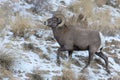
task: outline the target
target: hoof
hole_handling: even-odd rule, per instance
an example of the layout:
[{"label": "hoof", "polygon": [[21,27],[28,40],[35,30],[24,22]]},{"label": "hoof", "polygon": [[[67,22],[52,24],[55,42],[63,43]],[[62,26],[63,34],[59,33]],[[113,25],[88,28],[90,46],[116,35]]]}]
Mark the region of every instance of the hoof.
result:
[{"label": "hoof", "polygon": [[83,68],[80,72],[84,73],[85,71],[86,73],[86,68]]},{"label": "hoof", "polygon": [[60,60],[57,60],[57,66],[60,66]]},{"label": "hoof", "polygon": [[108,70],[106,70],[108,74],[112,73],[109,71],[111,70],[106,69]]}]

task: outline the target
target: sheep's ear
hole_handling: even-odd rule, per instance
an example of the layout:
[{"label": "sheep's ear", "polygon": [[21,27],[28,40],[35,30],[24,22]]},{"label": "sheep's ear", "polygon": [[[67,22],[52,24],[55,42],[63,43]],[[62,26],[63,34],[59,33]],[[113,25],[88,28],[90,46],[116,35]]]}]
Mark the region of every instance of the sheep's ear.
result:
[{"label": "sheep's ear", "polygon": [[59,25],[62,21],[62,19],[58,18],[58,23]]}]

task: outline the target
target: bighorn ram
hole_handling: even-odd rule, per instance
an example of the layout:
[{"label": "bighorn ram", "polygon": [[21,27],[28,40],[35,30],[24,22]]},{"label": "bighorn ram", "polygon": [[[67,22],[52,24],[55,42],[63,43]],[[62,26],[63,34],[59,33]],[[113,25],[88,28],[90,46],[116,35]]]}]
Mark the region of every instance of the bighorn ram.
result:
[{"label": "bighorn ram", "polygon": [[59,56],[61,51],[68,51],[70,59],[72,56],[72,52],[75,51],[84,50],[88,50],[89,54],[89,58],[87,63],[85,67],[83,69],[87,68],[93,58],[94,53],[95,54],[104,59],[106,66],[106,70],[109,74],[110,72],[108,68],[108,57],[103,54],[102,51],[102,38],[101,40],[102,34],[100,32],[93,30],[87,29],[83,29],[78,26],[72,25],[66,25],[66,21],[65,17],[61,14],[57,14],[53,15],[53,17],[48,19],[45,23],[44,21],[44,24],[52,28],[54,36],[58,43],[59,43],[60,47],[58,50],[57,57],[57,63],[60,64],[60,61]]}]

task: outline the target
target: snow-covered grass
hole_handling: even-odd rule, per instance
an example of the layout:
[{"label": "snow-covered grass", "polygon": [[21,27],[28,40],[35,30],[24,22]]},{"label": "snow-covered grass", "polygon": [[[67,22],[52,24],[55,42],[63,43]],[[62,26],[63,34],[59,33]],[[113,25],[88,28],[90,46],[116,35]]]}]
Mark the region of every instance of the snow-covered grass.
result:
[{"label": "snow-covered grass", "polygon": [[[77,15],[81,13],[82,13],[86,21],[85,26],[87,22],[88,26],[90,26],[90,28],[100,31],[106,35],[114,36],[117,32],[119,35],[120,26],[119,28],[120,23],[119,25],[120,15],[120,10],[116,8],[110,7],[112,6],[104,5],[100,7],[96,6],[96,3],[94,1],[90,0],[86,0],[82,1],[76,1],[72,3],[68,6],[67,5],[68,10],[76,14]],[[74,19],[75,21],[77,20],[75,19]],[[71,22],[74,23],[74,21]]]},{"label": "snow-covered grass", "polygon": [[[47,34],[47,32],[49,33],[49,30],[42,30],[41,33],[42,33],[46,32],[46,33],[46,37],[43,35],[45,37],[39,38],[41,39],[36,40],[36,36],[32,37],[33,38],[27,41],[23,39],[19,39],[11,41],[12,36],[8,38],[8,39],[3,45],[7,44],[11,45],[11,49],[12,47],[15,51],[13,52],[18,55],[17,58],[19,59],[16,59],[13,66],[12,65],[12,69],[14,77],[18,77],[21,78],[18,76],[22,75],[21,79],[23,79],[27,78],[26,75],[28,73],[34,74],[34,70],[39,72],[43,71],[48,73],[41,73],[43,74],[37,73],[41,75],[42,75],[43,78],[47,78],[46,77],[50,80],[52,79],[52,76],[61,76],[62,72],[62,70],[66,68],[66,69],[68,68],[64,66],[64,64],[60,66],[60,67],[56,65],[56,52],[57,48],[55,47],[60,46],[55,42],[49,41],[45,41],[45,38],[48,37],[51,35],[49,34]],[[77,75],[75,76],[79,75],[83,76],[83,78],[91,79],[107,79],[111,76],[117,75],[117,72],[120,72],[116,69],[119,69],[120,67],[118,63],[116,63],[112,57],[109,57],[109,63],[110,69],[112,73],[109,76],[102,65],[98,64],[94,61],[95,62],[92,62],[91,66],[88,67],[85,71],[86,72],[81,72],[81,69],[85,66],[88,55],[88,52],[86,51],[83,51],[79,52],[74,52],[73,55],[73,59],[79,60],[77,61],[83,66],[77,66],[72,63],[69,68],[73,72]],[[34,47],[35,45],[39,48],[37,49],[41,49],[41,53],[49,55],[50,60],[46,60],[45,58],[40,58],[38,54],[37,52],[32,52],[32,50],[25,50],[22,48],[22,44],[29,41],[29,43],[33,43]],[[109,41],[115,38],[115,37],[106,37],[107,39],[105,40]],[[67,59],[63,59],[61,58],[63,64],[66,60],[66,64],[68,64],[67,61],[68,61]],[[119,41],[119,36],[116,36],[116,41],[118,39]],[[51,48],[50,49],[50,54],[49,51],[47,47]],[[118,58],[120,57],[118,54]],[[100,58],[96,57],[94,58],[98,58],[98,59]],[[82,73],[85,75],[81,75]],[[108,52],[107,55],[109,55]],[[89,76],[88,74],[89,72]],[[97,77],[94,77],[95,76]]]},{"label": "snow-covered grass", "polygon": [[[41,30],[42,23],[36,20],[44,21],[45,19],[46,18],[51,17],[51,14],[46,12],[44,15],[35,15],[28,12],[25,10],[32,7],[32,5],[28,4],[23,0],[22,2],[21,0],[15,3],[10,3],[14,11],[15,12],[19,11],[20,12],[19,17],[12,15],[12,17],[13,25],[11,25],[7,24],[4,29],[1,28],[2,33],[5,33],[4,37],[0,37],[1,46],[0,44],[0,50],[10,50],[11,52],[7,54],[14,56],[13,57],[15,58],[12,65],[10,65],[10,71],[12,76],[22,80],[30,79],[34,77],[34,75],[39,76],[45,79],[46,80],[53,80],[55,79],[52,77],[57,77],[57,75],[60,80],[64,80],[68,79],[69,80],[73,78],[75,80],[95,80],[102,79],[106,80],[111,79],[118,79],[119,80],[120,72],[120,35],[116,35],[111,37],[107,36],[105,36],[106,44],[105,50],[103,50],[105,55],[106,54],[109,58],[109,68],[111,72],[111,74],[109,74],[105,71],[104,62],[100,57],[94,56],[94,60],[90,63],[92,64],[82,72],[82,68],[85,66],[88,59],[88,51],[75,51],[72,56],[72,58],[73,58],[71,62],[69,62],[67,52],[64,52],[65,58],[61,57],[61,65],[59,66],[58,67],[56,63],[57,49],[59,46],[57,42],[53,39],[53,35],[51,30],[48,28],[46,29],[42,28]],[[83,4],[84,9],[88,10],[88,12],[84,12],[87,16],[88,24],[91,25],[95,23],[96,19],[99,19],[98,23],[101,24],[108,22],[110,26],[109,21],[113,24],[117,26],[119,26],[119,20],[116,25],[116,19],[120,19],[120,15],[119,10],[109,6],[103,5],[105,6],[99,7],[93,7],[92,2],[89,1],[90,3]],[[14,37],[14,33],[10,31],[10,29],[14,30],[17,34],[17,32],[21,32],[25,30],[28,30],[28,26],[32,26],[32,28],[29,28],[31,32],[29,33],[25,32],[30,36],[26,38],[20,36]],[[61,2],[56,0],[51,0],[51,5],[52,3],[54,7],[53,11],[58,9],[59,5],[62,5],[58,2]],[[63,1],[67,4],[63,6],[67,6],[70,5],[72,1],[76,1],[74,0],[65,0],[67,1]],[[0,0],[1,4],[2,4],[7,0]],[[25,19],[29,16],[32,17],[29,19]],[[71,6],[75,8],[78,8],[78,6]],[[88,8],[84,5],[91,6]],[[93,12],[95,17],[92,16]],[[108,18],[106,19],[100,19],[102,18]],[[104,23],[105,20],[110,20],[105,22]],[[89,15],[89,10],[91,12]],[[41,24],[36,24],[36,23],[40,23]],[[19,28],[22,27],[22,30]],[[104,20],[100,22],[100,20]],[[99,29],[103,29],[105,28],[101,28]],[[6,46],[3,48],[1,47]],[[105,29],[108,30],[108,29],[109,28]],[[79,9],[74,9],[77,10]],[[108,11],[110,12],[105,12]],[[6,16],[1,16],[4,17]],[[113,22],[110,21],[112,20]],[[0,55],[2,54],[1,52]]]},{"label": "snow-covered grass", "polygon": [[28,33],[27,32],[29,29],[30,31],[30,27],[31,28],[35,25],[31,23],[32,21],[30,17],[26,17],[18,15],[17,15],[14,20],[10,22],[11,30],[14,34],[14,36],[23,36]]}]

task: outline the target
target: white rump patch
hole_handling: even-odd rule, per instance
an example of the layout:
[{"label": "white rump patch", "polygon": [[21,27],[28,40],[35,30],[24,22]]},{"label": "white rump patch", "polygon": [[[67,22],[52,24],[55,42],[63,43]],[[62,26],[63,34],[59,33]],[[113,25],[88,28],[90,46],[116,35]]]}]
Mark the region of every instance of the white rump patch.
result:
[{"label": "white rump patch", "polygon": [[101,42],[100,48],[99,46],[97,53],[98,52],[100,52],[100,49],[105,47],[105,39],[102,33],[100,32],[99,33],[100,38]]}]

